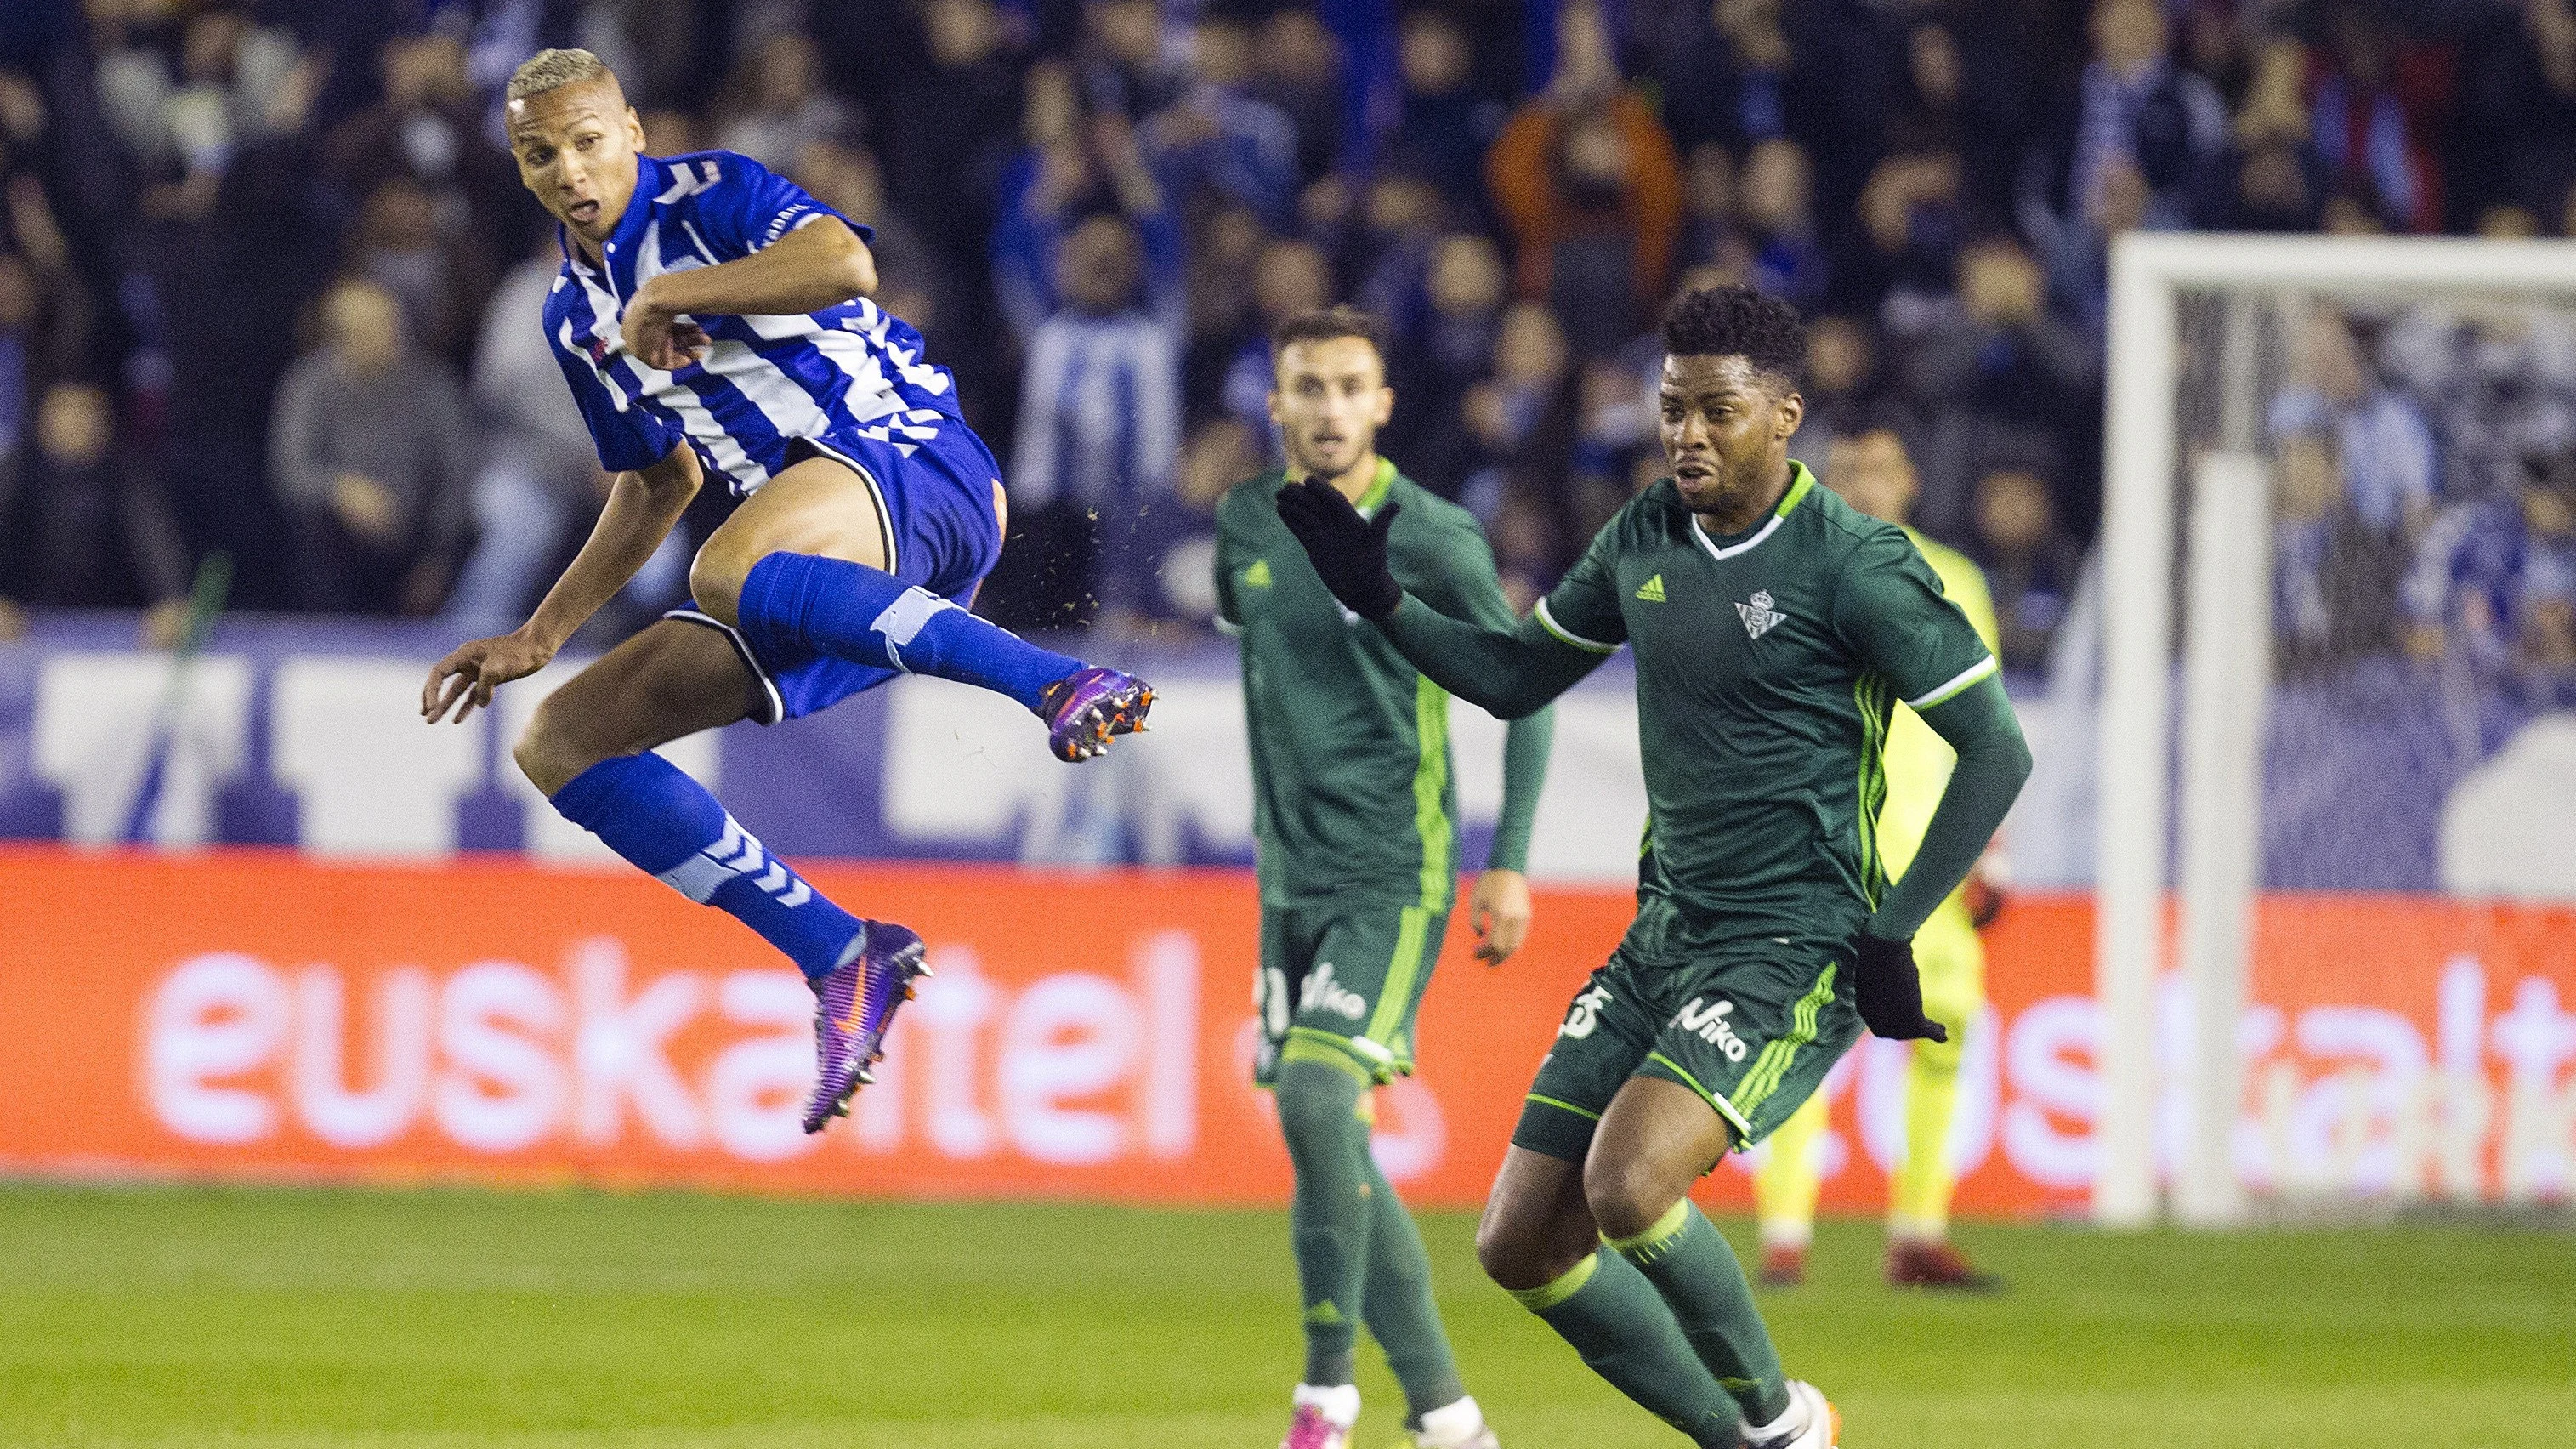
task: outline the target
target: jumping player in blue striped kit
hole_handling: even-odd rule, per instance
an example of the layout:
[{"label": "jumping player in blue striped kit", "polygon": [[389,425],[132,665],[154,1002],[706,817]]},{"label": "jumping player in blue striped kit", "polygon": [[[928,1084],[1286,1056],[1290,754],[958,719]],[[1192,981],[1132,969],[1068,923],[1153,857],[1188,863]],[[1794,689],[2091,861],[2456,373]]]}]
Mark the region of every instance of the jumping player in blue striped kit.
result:
[{"label": "jumping player in blue striped kit", "polygon": [[997,561],[1007,514],[998,465],[959,415],[951,376],[924,360],[921,336],[864,297],[876,284],[868,231],[746,157],[719,151],[665,159],[641,156],[642,130],[614,75],[588,51],[545,50],[518,69],[507,89],[508,134],[524,183],[559,221],[566,259],[543,320],[614,487],[590,540],[519,631],[462,645],[433,668],[421,698],[425,720],[464,720],[504,683],[533,673],[650,558],[710,473],[742,500],[692,564],[692,603],[626,641],[547,698],[513,751],[520,766],[562,814],[693,900],[729,911],[799,964],[817,993],[818,1078],[803,1126],[819,1132],[868,1078],[894,1013],[924,969],[921,938],[897,924],[861,920],[825,898],[745,831],[705,789],[652,751],[662,743],[747,718],[766,724],[820,710],[902,673],[933,674],[1010,695],[1043,719],[1060,759],[1085,760],[1142,725],[1153,693],[1141,680],[1033,646],[961,608]]}]

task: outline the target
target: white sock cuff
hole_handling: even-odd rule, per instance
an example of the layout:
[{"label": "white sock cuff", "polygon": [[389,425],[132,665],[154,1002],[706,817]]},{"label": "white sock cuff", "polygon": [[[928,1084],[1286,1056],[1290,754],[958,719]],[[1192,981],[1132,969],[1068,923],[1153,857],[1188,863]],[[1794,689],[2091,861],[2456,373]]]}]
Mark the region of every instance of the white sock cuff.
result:
[{"label": "white sock cuff", "polygon": [[1465,1444],[1485,1426],[1480,1406],[1470,1395],[1448,1405],[1422,1414],[1422,1427],[1416,1438],[1423,1449],[1448,1449]]},{"label": "white sock cuff", "polygon": [[1321,1386],[1299,1384],[1293,1391],[1292,1404],[1297,1407],[1313,1406],[1338,1428],[1347,1429],[1355,1424],[1361,1408],[1360,1390],[1356,1384]]}]

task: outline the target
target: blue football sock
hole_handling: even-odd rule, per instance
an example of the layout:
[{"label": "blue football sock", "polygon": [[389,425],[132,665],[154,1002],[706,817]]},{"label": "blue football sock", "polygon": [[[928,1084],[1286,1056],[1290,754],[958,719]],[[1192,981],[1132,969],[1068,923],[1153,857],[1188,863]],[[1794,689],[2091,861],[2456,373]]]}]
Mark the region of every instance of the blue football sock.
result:
[{"label": "blue football sock", "polygon": [[591,831],[624,858],[699,903],[727,911],[794,960],[809,978],[819,977],[852,958],[864,945],[864,923],[821,895],[738,824],[703,786],[655,753],[605,759],[583,772],[550,797],[559,814]]},{"label": "blue football sock", "polygon": [[1045,687],[1085,667],[1081,660],[1044,650],[940,597],[876,569],[828,557],[777,552],[761,558],[747,575],[736,607],[740,630],[757,648],[784,653],[815,649],[839,658],[910,673],[934,675],[1006,694],[1036,713]]}]

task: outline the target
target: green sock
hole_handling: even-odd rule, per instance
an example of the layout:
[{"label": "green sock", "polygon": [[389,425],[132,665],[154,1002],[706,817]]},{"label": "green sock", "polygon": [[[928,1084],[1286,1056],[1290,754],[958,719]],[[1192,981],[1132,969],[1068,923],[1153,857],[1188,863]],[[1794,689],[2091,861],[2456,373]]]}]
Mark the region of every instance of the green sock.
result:
[{"label": "green sock", "polygon": [[1290,1225],[1303,1299],[1307,1360],[1302,1382],[1317,1387],[1355,1382],[1355,1342],[1362,1318],[1375,1193],[1369,1156],[1369,1126],[1358,1114],[1363,1085],[1360,1067],[1310,1059],[1285,1062],[1278,1075],[1274,1099],[1296,1173]]},{"label": "green sock", "polygon": [[1645,1277],[1620,1254],[1598,1250],[1553,1284],[1511,1293],[1574,1347],[1585,1363],[1625,1395],[1706,1449],[1741,1449],[1738,1407],[1695,1353],[1672,1312]]},{"label": "green sock", "polygon": [[1695,1205],[1685,1198],[1646,1232],[1634,1238],[1604,1241],[1652,1283],[1702,1362],[1740,1406],[1746,1421],[1758,1425],[1771,1423],[1787,1410],[1789,1399],[1777,1351],[1756,1308],[1749,1285],[1729,1244]]},{"label": "green sock", "polygon": [[1384,1352],[1408,1399],[1408,1428],[1419,1428],[1421,1415],[1457,1402],[1466,1395],[1433,1298],[1428,1257],[1415,1223],[1371,1158],[1367,1164],[1374,1208],[1364,1292],[1365,1324]]}]

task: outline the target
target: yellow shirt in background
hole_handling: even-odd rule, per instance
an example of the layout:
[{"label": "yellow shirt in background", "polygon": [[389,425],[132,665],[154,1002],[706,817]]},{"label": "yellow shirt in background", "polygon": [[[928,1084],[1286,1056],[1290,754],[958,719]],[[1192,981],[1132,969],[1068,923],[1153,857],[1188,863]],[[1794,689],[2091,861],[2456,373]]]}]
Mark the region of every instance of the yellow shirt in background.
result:
[{"label": "yellow shirt in background", "polygon": [[[1956,761],[1955,751],[1907,706],[1897,703],[1884,748],[1888,792],[1878,821],[1877,845],[1890,879],[1900,878],[1917,851]],[[1999,629],[1987,581],[1979,568],[1959,551],[1929,539],[1910,527],[1905,530],[1941,580],[1947,598],[1960,608],[1990,650],[1999,649]]]}]

